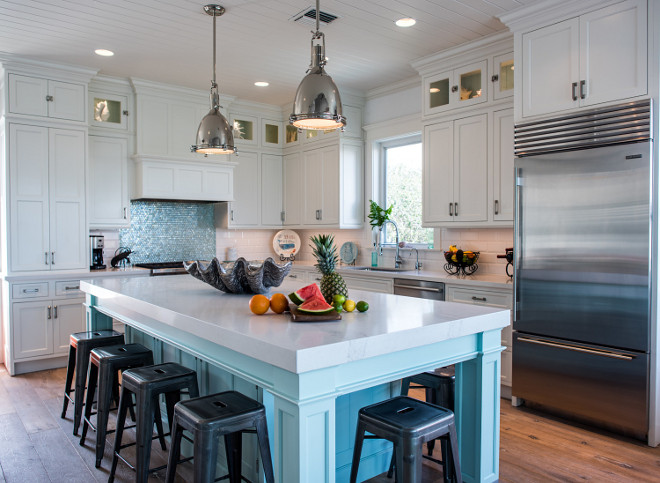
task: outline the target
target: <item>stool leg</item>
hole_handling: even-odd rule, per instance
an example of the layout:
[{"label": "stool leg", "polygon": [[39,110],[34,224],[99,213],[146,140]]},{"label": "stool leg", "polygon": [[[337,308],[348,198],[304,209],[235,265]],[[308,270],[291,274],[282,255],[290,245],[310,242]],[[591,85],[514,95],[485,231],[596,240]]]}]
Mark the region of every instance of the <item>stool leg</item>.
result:
[{"label": "stool leg", "polygon": [[[195,431],[194,436],[194,482],[209,483],[214,481],[215,475],[218,447],[218,435],[213,431]],[[240,468],[239,470],[239,482],[240,480]],[[230,476],[230,481],[233,482]]]},{"label": "stool leg", "polygon": [[118,454],[120,450],[127,409],[127,405],[132,403],[128,400],[132,399],[131,392],[123,388],[122,388],[117,416],[117,421],[116,426],[111,469],[109,476],[108,483],[112,483],[114,481],[114,477],[118,461]]},{"label": "stool leg", "polygon": [[76,357],[76,348],[70,344],[69,352],[66,378],[63,402],[63,407],[61,417],[64,420],[68,406],[69,400],[67,396],[70,395],[71,390],[71,386],[73,379]]},{"label": "stool leg", "polygon": [[230,483],[241,483],[242,446],[242,433],[240,432],[226,434],[224,435],[225,443],[225,447],[229,477]]},{"label": "stool leg", "polygon": [[402,380],[401,391],[401,395],[406,396],[408,395],[411,378],[405,378],[403,379]]},{"label": "stool leg", "polygon": [[356,436],[353,455],[351,469],[350,479],[350,483],[356,483],[357,479],[359,463],[360,461],[364,437],[365,428],[363,423],[359,420],[356,431]]},{"label": "stool leg", "polygon": [[103,457],[106,443],[107,427],[110,407],[112,399],[112,393],[114,392],[113,383],[116,377],[116,371],[112,371],[108,365],[101,363],[99,374],[99,386],[97,400],[97,422],[96,445],[96,457],[95,466],[99,469]]},{"label": "stool leg", "polygon": [[457,483],[462,483],[462,475],[460,467],[459,455],[457,435],[456,430],[455,424],[451,423],[449,426],[449,437],[451,449],[453,472]]},{"label": "stool leg", "polygon": [[166,449],[165,435],[163,427],[162,418],[160,407],[159,398],[157,397],[156,399],[154,412],[155,416],[155,422],[157,433],[162,450],[165,451]]},{"label": "stool leg", "polygon": [[155,411],[155,407],[158,403],[158,397],[153,397],[147,400],[139,390],[136,399],[136,475],[136,483],[146,483],[148,478],[148,474],[150,459],[151,441],[153,430]]},{"label": "stool leg", "polygon": [[422,483],[422,458],[423,444],[417,440],[403,439],[400,444],[397,453],[397,473],[400,481],[408,483]]},{"label": "stool leg", "polygon": [[86,379],[88,370],[89,358],[89,352],[85,353],[77,349],[76,354],[75,388],[74,401],[74,409],[73,434],[77,435],[83,412],[83,403]]},{"label": "stool leg", "polygon": [[257,432],[258,443],[261,456],[263,469],[266,483],[274,483],[274,474],[270,449],[267,426],[265,417],[257,419],[255,425]]},{"label": "stool leg", "polygon": [[[431,403],[437,405],[441,406],[441,400],[442,395],[440,394],[441,389],[437,388],[436,389],[426,388],[426,401]],[[435,439],[433,439],[428,441],[426,445],[427,447],[427,452],[428,456],[432,456],[434,451],[435,443]],[[443,455],[443,462],[445,461]]]},{"label": "stool leg", "polygon": [[166,483],[173,483],[176,475],[176,468],[180,455],[181,441],[183,430],[177,423],[176,417],[173,423],[171,434],[171,443],[168,456],[168,460],[166,478]]},{"label": "stool leg", "polygon": [[83,422],[82,434],[79,442],[80,446],[84,446],[91,416],[93,404],[93,400],[97,385],[98,369],[93,363],[89,371],[89,375],[87,385],[87,389]]},{"label": "stool leg", "polygon": [[176,390],[178,391],[169,392],[165,394],[165,398],[167,415],[168,425],[171,430],[172,427],[173,420],[174,414],[174,407],[176,403],[180,401],[180,391]]}]

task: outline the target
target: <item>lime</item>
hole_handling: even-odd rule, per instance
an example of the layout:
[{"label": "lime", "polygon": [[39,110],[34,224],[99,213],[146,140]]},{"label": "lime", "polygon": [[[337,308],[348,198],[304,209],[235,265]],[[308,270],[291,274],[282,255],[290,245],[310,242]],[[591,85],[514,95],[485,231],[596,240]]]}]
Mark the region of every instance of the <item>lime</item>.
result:
[{"label": "lime", "polygon": [[344,310],[348,312],[352,312],[355,308],[356,307],[356,303],[352,300],[349,299],[345,301],[343,305]]},{"label": "lime", "polygon": [[344,295],[340,294],[337,294],[333,296],[333,303],[336,304],[342,304],[346,301],[346,297]]},{"label": "lime", "polygon": [[343,311],[343,305],[340,303],[334,303],[334,307],[337,312],[340,313]]},{"label": "lime", "polygon": [[369,309],[369,305],[367,302],[363,301],[359,301],[358,303],[357,301],[356,307],[359,312],[365,312]]}]

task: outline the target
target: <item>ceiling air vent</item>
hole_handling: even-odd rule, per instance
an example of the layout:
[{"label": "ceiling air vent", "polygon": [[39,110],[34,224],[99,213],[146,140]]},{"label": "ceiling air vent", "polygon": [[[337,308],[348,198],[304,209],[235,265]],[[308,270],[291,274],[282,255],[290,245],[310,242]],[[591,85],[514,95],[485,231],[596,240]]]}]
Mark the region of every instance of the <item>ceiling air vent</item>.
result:
[{"label": "ceiling air vent", "polygon": [[[316,18],[316,9],[311,7],[304,10],[291,18],[295,22],[302,23],[307,25],[311,25],[315,26]],[[338,18],[338,16],[324,11],[319,11],[319,20],[321,24],[329,25],[329,24]]]}]

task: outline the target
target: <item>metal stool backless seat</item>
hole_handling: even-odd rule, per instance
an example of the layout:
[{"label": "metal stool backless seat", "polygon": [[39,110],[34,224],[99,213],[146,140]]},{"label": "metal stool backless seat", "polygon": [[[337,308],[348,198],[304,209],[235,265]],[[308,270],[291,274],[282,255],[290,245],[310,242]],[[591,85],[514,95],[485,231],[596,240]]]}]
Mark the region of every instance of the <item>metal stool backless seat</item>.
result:
[{"label": "metal stool backless seat", "polygon": [[[431,372],[425,372],[402,379],[401,395],[407,396],[410,387],[423,387],[425,390],[425,395],[426,401],[435,405],[448,409],[453,412],[455,405],[455,373],[454,366],[450,366],[437,369]],[[427,442],[427,453],[424,457],[437,463],[443,465],[444,479],[445,483],[449,482],[449,476],[451,473],[451,462],[448,456],[448,442],[447,438],[441,438],[441,447],[442,461],[432,457],[435,444],[435,440],[431,440]],[[393,456],[387,476],[391,477],[393,473],[395,462],[394,454]]]},{"label": "metal stool backless seat", "polygon": [[[453,412],[426,402],[405,396],[397,396],[388,400],[365,407],[359,410],[350,481],[356,483],[363,442],[364,438],[376,438],[390,440],[394,445],[396,463],[395,468],[398,481],[404,483],[420,483],[422,476],[423,444],[430,440],[448,435],[453,471],[452,475],[458,483],[462,483],[458,450],[458,445]],[[373,434],[365,436],[365,431]]]},{"label": "metal stool backless seat", "polygon": [[[124,335],[113,330],[98,330],[85,332],[73,333],[70,337],[70,343],[69,354],[61,418],[65,418],[68,405],[70,400],[74,405],[73,434],[77,436],[83,413],[83,405],[86,380],[89,363],[90,353],[94,348],[120,344],[124,344]],[[75,371],[75,383],[74,390],[72,391],[71,386],[74,375]],[[71,398],[71,393],[74,392],[74,399]]]},{"label": "metal stool backless seat", "polygon": [[[195,371],[175,363],[164,363],[156,365],[137,368],[124,371],[122,375],[122,386],[116,427],[116,431],[111,469],[108,482],[113,482],[119,458],[136,472],[136,483],[143,483],[147,481],[149,473],[163,469],[166,465],[157,468],[149,469],[150,456],[156,407],[159,403],[160,395],[165,394],[168,423],[172,429],[174,406],[180,400],[181,390],[187,390],[191,398],[199,397],[197,381]],[[128,407],[131,403],[133,393],[136,398],[136,442],[122,445],[122,438]],[[124,457],[120,455],[120,450],[136,444],[136,461],[134,467]],[[165,441],[161,438],[161,448],[166,450]]]},{"label": "metal stool backless seat", "polygon": [[265,409],[262,404],[238,392],[229,391],[221,393],[188,400],[177,403],[175,407],[172,441],[169,453],[166,481],[170,483],[174,482],[177,464],[180,456],[181,438],[184,430],[192,431],[194,443],[194,483],[208,483],[214,481],[219,438],[224,436],[230,483],[241,483],[242,435],[247,432],[256,432],[266,483],[274,483],[274,476],[267,430]]},{"label": "metal stool backless seat", "polygon": [[[82,432],[79,445],[84,446],[88,429],[90,425],[96,432],[96,458],[95,467],[100,467],[105,448],[106,435],[114,430],[107,431],[108,418],[113,397],[119,403],[119,394],[116,390],[119,372],[138,367],[153,365],[153,355],[151,350],[140,344],[124,344],[93,349],[90,355],[90,364]],[[98,386],[96,427],[91,422],[94,394]],[[160,408],[156,405],[156,423],[160,437],[163,438],[162,421],[160,417]],[[128,407],[135,422],[132,403]]]}]

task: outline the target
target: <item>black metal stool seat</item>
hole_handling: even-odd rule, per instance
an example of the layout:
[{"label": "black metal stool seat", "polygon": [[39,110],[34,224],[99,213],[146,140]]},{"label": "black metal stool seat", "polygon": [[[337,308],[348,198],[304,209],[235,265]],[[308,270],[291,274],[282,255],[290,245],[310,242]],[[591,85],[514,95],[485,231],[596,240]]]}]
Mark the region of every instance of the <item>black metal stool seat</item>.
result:
[{"label": "black metal stool seat", "polygon": [[[123,344],[93,349],[90,354],[90,364],[87,388],[87,393],[80,446],[84,445],[88,429],[90,425],[96,432],[96,468],[100,467],[105,448],[106,435],[114,430],[108,431],[107,427],[112,397],[119,403],[119,394],[116,390],[119,372],[129,369],[144,366],[153,365],[153,352],[141,344]],[[91,423],[92,409],[94,394],[98,386],[98,394],[96,427]],[[162,425],[158,406],[156,418],[159,435],[163,435]],[[135,421],[132,403],[129,408]]]},{"label": "black metal stool seat", "polygon": [[[187,389],[192,399],[199,396],[197,381],[195,371],[175,363],[165,363],[156,365],[136,368],[124,371],[122,375],[122,386],[116,428],[112,465],[108,482],[113,482],[119,458],[136,471],[136,483],[146,482],[149,472],[158,471],[166,466],[149,469],[149,465],[154,422],[160,395],[165,394],[168,421],[170,429],[172,427],[175,404],[180,400],[181,391]],[[127,411],[132,399],[133,393],[136,398],[136,442],[125,445],[121,444]],[[125,458],[120,455],[120,449],[136,444],[136,462],[133,467]],[[160,439],[162,450],[166,449],[164,438],[162,434]],[[159,417],[156,423],[160,423]]]},{"label": "black metal stool seat", "polygon": [[458,483],[462,483],[462,479],[458,454],[458,445],[453,412],[426,402],[405,396],[397,396],[388,400],[359,409],[357,430],[351,470],[350,483],[356,483],[363,442],[366,432],[373,433],[372,437],[385,439],[393,442],[395,451],[397,480],[406,483],[420,483],[422,475],[422,459],[423,444],[430,440],[449,435],[450,451],[453,464],[453,476]]},{"label": "black metal stool seat", "polygon": [[[94,348],[120,344],[124,344],[124,335],[113,330],[99,330],[71,334],[68,363],[61,418],[65,418],[68,405],[70,400],[74,405],[73,434],[77,435],[78,429],[80,425],[83,413],[83,405],[86,380],[89,363],[90,353]],[[70,393],[72,392],[71,386],[75,371],[74,399],[71,399]]]},{"label": "black metal stool seat", "polygon": [[242,434],[246,432],[256,432],[266,481],[270,483],[275,482],[267,430],[265,409],[262,404],[238,392],[228,391],[222,393],[206,396],[177,403],[175,407],[172,434],[172,441],[169,454],[166,481],[172,483],[175,477],[177,464],[179,459],[181,438],[184,430],[192,431],[194,442],[194,482],[199,483],[214,482],[219,438],[224,435],[230,483],[237,483],[241,482]]}]

